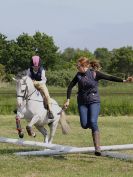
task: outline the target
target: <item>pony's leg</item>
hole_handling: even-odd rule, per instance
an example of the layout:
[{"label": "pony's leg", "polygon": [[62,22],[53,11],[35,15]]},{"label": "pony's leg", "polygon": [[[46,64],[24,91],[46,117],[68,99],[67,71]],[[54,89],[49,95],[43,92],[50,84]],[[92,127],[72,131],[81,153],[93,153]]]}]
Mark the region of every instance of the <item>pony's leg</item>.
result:
[{"label": "pony's leg", "polygon": [[39,131],[40,132],[43,134],[44,138],[44,142],[47,143],[48,143],[48,133],[46,129],[42,126],[35,125],[35,126]]},{"label": "pony's leg", "polygon": [[17,108],[16,119],[15,117],[16,121],[16,128],[18,132],[19,137],[22,138],[24,137],[24,134],[21,127],[20,119],[24,118],[24,114],[26,111],[25,107],[20,106],[18,107]]},{"label": "pony's leg", "polygon": [[50,131],[49,140],[48,138],[48,143],[50,143],[51,144],[53,140],[53,138],[55,134],[59,120],[59,118],[55,118],[55,122],[54,120],[53,122],[49,124]]},{"label": "pony's leg", "polygon": [[29,136],[31,136],[35,137],[36,136],[35,132],[32,131],[32,126],[36,124],[38,121],[40,117],[37,115],[35,115],[31,120],[27,126],[26,125],[26,129],[27,131]]},{"label": "pony's leg", "polygon": [[16,119],[15,117],[16,121],[16,128],[18,132],[19,137],[22,138],[24,137],[24,134],[22,130],[20,121],[20,117],[16,115]]}]

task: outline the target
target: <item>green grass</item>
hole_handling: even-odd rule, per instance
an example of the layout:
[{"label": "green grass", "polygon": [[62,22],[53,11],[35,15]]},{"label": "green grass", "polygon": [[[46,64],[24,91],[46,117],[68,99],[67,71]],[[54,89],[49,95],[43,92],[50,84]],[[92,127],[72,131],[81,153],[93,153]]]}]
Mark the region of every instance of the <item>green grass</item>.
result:
[{"label": "green grass", "polygon": [[[77,154],[54,156],[50,157],[42,156],[27,156],[21,157],[13,155],[14,152],[22,151],[39,149],[39,148],[19,146],[10,144],[0,143],[0,177],[60,177],[58,176],[65,177],[119,177],[133,177],[133,161],[128,161],[111,158],[105,157],[97,157],[92,154]],[[133,144],[133,117],[124,116],[118,117],[99,117],[99,126],[101,134],[101,145],[126,144]],[[56,134],[54,138],[54,143],[81,147],[86,146],[93,146],[90,130],[84,130],[80,127],[79,118],[78,116],[67,116],[71,129],[71,133],[68,135],[62,135],[61,132],[60,125],[58,126]],[[5,137],[16,138],[18,137],[15,128],[15,119],[14,115],[7,116],[3,115],[0,115],[0,121],[1,119],[0,128],[0,135]],[[36,139],[31,138],[27,136],[25,129],[26,123],[23,119],[22,124],[25,134],[25,140],[30,140],[43,141],[43,138],[39,132],[35,129],[37,135]],[[124,151],[128,153],[133,154],[133,150],[131,151]]]},{"label": "green grass", "polygon": [[[110,85],[106,87],[101,87],[99,88],[101,97],[101,111],[100,113],[102,116],[107,115],[115,115],[113,116],[120,115],[133,115],[133,84],[116,83],[114,84],[113,82],[113,85]],[[0,88],[0,114],[12,114],[16,106],[16,102],[15,85],[11,84],[13,85],[7,85]],[[61,107],[62,106],[66,100],[66,88],[54,87],[48,87],[51,97],[55,99]],[[69,108],[67,111],[68,114],[78,114],[77,106],[76,93],[77,92],[76,88],[74,88],[71,99]]]}]

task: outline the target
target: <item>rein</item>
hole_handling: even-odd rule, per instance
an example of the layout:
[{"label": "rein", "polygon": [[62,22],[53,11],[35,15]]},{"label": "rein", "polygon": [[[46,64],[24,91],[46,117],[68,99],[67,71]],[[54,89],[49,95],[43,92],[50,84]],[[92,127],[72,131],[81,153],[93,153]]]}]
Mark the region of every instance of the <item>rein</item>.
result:
[{"label": "rein", "polygon": [[17,97],[20,97],[24,99],[26,98],[26,93],[27,85],[25,84],[22,85],[26,85],[26,87],[24,91],[24,95],[23,96],[21,95],[17,95]]},{"label": "rein", "polygon": [[[24,99],[25,100],[31,100],[29,97],[33,95],[36,91],[36,88],[30,95],[26,96],[26,94],[27,84],[26,87],[25,92],[23,96],[21,95],[17,95],[17,97],[20,97]],[[36,99],[36,101],[37,101],[37,100]]]}]

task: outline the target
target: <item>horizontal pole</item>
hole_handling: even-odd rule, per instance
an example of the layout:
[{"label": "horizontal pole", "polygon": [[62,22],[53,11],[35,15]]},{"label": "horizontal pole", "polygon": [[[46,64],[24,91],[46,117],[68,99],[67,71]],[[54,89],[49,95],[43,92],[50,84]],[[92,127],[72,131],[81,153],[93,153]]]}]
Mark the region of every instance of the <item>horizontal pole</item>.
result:
[{"label": "horizontal pole", "polygon": [[[63,151],[55,150],[45,149],[47,150],[39,151],[34,151],[20,152],[14,153],[15,155],[24,156],[49,156],[57,155],[66,154],[71,154],[82,153],[80,152],[85,153],[91,153],[93,152],[82,151],[79,149],[71,149],[71,151]],[[112,151],[103,151],[102,153],[101,151],[101,156],[106,157],[110,157],[119,159],[128,160],[133,160],[133,155],[129,154],[121,153],[114,151],[116,152]]]},{"label": "horizontal pole", "polygon": [[[56,154],[75,153],[83,153],[94,152],[94,147],[76,147],[63,145],[53,144],[49,144],[40,142],[32,141],[26,141],[19,139],[14,139],[10,138],[0,137],[0,142],[5,143],[17,144],[18,145],[26,146],[43,147],[53,150],[56,150],[54,151],[48,151],[48,152],[53,154],[54,156],[54,152]],[[101,151],[105,151],[118,150],[124,150],[133,149],[133,144],[125,144],[121,145],[117,145],[105,146],[101,146]],[[37,151],[35,152],[40,153],[42,153],[38,151]],[[44,153],[45,153],[44,150],[42,152]]]},{"label": "horizontal pole", "polygon": [[56,149],[61,150],[65,150],[67,147],[67,149],[72,148],[77,148],[75,147],[64,145],[65,146],[61,145],[55,144],[50,144],[41,142],[33,141],[26,141],[22,139],[17,139],[2,137],[0,137],[0,142],[3,143],[7,143],[19,145],[23,146],[27,146],[42,147],[42,148],[45,147],[43,148],[54,149],[52,150]]}]

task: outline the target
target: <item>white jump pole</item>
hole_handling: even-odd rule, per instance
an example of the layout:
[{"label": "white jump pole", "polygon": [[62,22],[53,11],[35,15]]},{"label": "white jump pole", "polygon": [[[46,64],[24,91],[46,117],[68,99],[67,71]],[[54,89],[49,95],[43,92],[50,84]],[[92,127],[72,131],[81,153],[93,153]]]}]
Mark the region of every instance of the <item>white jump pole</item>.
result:
[{"label": "white jump pole", "polygon": [[62,150],[66,149],[67,147],[67,149],[71,148],[75,148],[77,147],[67,146],[66,144],[66,146],[55,144],[50,144],[41,142],[33,141],[26,141],[21,139],[17,139],[2,137],[0,137],[0,142],[3,143],[7,143],[19,145],[24,146],[28,146],[41,147],[43,148],[44,147],[46,148],[56,150],[54,149]]},{"label": "white jump pole", "polygon": [[[47,150],[49,151],[42,150],[44,151],[32,151],[31,153],[36,155],[56,155],[60,154],[75,153],[83,153],[94,152],[94,147],[77,147],[69,146],[54,144],[48,144],[39,142],[31,141],[26,141],[18,139],[14,139],[8,138],[0,137],[0,142],[4,143],[8,143],[20,145],[26,146],[43,147],[47,148],[52,150],[53,151]],[[133,144],[126,144],[124,145],[117,145],[105,146],[101,146],[101,151],[119,150],[124,150],[133,149]],[[26,153],[30,153],[31,152],[24,152]]]},{"label": "white jump pole", "polygon": [[[42,156],[50,156],[55,155],[68,154],[83,153],[91,153],[95,151],[94,148],[94,147],[79,148],[75,148],[73,146],[70,150],[70,147],[68,151],[68,149],[63,150],[65,151],[56,150],[58,149],[54,150],[47,149],[39,151],[35,151],[19,152],[13,154],[25,156],[29,155]],[[133,160],[133,155],[131,155],[115,152],[106,151],[104,150],[109,149],[109,146],[102,146],[101,149],[102,149],[101,156],[110,157],[122,159]],[[120,147],[119,150],[123,150],[123,148],[121,149]],[[114,147],[113,149],[115,149]]]}]

